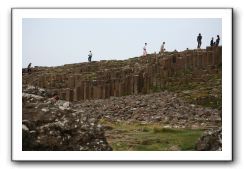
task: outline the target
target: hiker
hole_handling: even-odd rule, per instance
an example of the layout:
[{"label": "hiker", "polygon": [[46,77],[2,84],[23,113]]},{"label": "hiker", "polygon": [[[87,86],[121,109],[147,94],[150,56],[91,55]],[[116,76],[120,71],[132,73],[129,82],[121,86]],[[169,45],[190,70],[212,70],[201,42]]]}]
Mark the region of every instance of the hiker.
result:
[{"label": "hiker", "polygon": [[197,40],[198,44],[197,46],[198,50],[201,46],[202,42],[202,36],[200,32],[198,36],[197,35]]},{"label": "hiker", "polygon": [[31,71],[31,64],[33,63],[29,63],[28,67],[27,68],[27,72],[30,73]]},{"label": "hiker", "polygon": [[165,42],[163,42],[163,44],[161,46],[160,50],[160,54],[163,54],[165,50],[164,46],[165,44]]},{"label": "hiker", "polygon": [[147,43],[145,43],[145,46],[143,48],[143,56],[146,56],[147,54],[147,49],[146,51]]},{"label": "hiker", "polygon": [[91,62],[92,56],[92,54],[90,50],[88,56],[88,61]]},{"label": "hiker", "polygon": [[215,46],[218,46],[220,41],[220,38],[218,34],[217,37],[216,41]]},{"label": "hiker", "polygon": [[215,45],[213,36],[210,42],[210,46],[213,47]]}]

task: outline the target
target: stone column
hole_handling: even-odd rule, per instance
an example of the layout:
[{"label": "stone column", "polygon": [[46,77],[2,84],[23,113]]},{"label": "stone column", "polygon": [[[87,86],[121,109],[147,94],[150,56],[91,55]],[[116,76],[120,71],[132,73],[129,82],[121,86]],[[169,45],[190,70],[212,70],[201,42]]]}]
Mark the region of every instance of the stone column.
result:
[{"label": "stone column", "polygon": [[193,54],[193,68],[197,68],[198,66],[197,60],[198,61],[197,59],[198,51],[195,51]]},{"label": "stone column", "polygon": [[208,65],[211,66],[213,65],[213,52],[212,51],[208,51],[207,53],[208,61]]},{"label": "stone column", "polygon": [[68,88],[74,89],[73,88],[75,87],[75,78],[72,76],[71,75],[68,79]]},{"label": "stone column", "polygon": [[89,85],[88,81],[84,81],[84,100],[89,99]]},{"label": "stone column", "polygon": [[81,89],[81,87],[76,87],[74,90],[74,101],[80,101],[81,99],[80,95]]},{"label": "stone column", "polygon": [[138,87],[139,79],[139,75],[134,75],[133,78],[133,94],[138,94]]},{"label": "stone column", "polygon": [[72,89],[66,89],[66,100],[69,101],[73,101],[74,93]]},{"label": "stone column", "polygon": [[106,95],[106,87],[104,81],[102,81],[102,99],[105,99]]},{"label": "stone column", "polygon": [[217,54],[217,62],[218,66],[220,64],[222,64],[222,46],[218,46],[220,47],[217,47],[216,56]]},{"label": "stone column", "polygon": [[110,90],[111,88],[109,83],[106,83],[105,88],[105,98],[109,98],[110,96]]},{"label": "stone column", "polygon": [[197,57],[198,61],[198,67],[201,68],[202,66],[202,52],[199,52],[198,55],[198,59]]},{"label": "stone column", "polygon": [[127,85],[128,89],[128,94],[133,94],[133,76],[131,75],[129,76],[128,77],[128,85],[127,83],[128,87]]},{"label": "stone column", "polygon": [[203,67],[206,67],[207,65],[207,52],[204,52],[202,58],[203,56]]}]

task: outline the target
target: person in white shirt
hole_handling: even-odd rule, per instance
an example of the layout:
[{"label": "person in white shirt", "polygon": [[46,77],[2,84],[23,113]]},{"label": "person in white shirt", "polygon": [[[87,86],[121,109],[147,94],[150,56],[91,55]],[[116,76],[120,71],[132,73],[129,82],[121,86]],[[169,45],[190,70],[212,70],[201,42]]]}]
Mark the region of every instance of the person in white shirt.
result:
[{"label": "person in white shirt", "polygon": [[163,42],[163,44],[161,46],[160,50],[160,54],[163,54],[165,50],[164,45],[165,47],[165,42]]},{"label": "person in white shirt", "polygon": [[143,56],[146,56],[147,54],[147,49],[146,51],[147,43],[145,43],[145,46],[143,48]]},{"label": "person in white shirt", "polygon": [[92,54],[90,50],[88,56],[88,61],[91,62],[92,56]]}]

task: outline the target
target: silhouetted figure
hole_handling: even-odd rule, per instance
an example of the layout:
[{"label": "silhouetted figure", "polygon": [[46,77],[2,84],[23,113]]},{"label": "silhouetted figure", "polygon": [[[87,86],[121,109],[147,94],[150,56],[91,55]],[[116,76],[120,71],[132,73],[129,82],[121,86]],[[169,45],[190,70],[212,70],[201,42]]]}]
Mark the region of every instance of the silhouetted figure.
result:
[{"label": "silhouetted figure", "polygon": [[216,41],[215,46],[218,46],[220,41],[220,38],[218,34],[217,37]]},{"label": "silhouetted figure", "polygon": [[197,48],[201,48],[202,40],[202,36],[200,32],[199,35],[197,37],[197,41],[198,43]]},{"label": "silhouetted figure", "polygon": [[214,39],[213,36],[210,42],[210,46],[213,47],[215,43],[214,44]]},{"label": "silhouetted figure", "polygon": [[161,46],[160,50],[160,54],[163,54],[165,50],[164,45],[165,47],[165,42],[163,42],[163,44]]},{"label": "silhouetted figure", "polygon": [[29,63],[28,67],[27,68],[27,72],[30,73],[31,71],[31,64],[33,63]]},{"label": "silhouetted figure", "polygon": [[91,62],[92,56],[92,54],[90,50],[88,56],[88,61]]},{"label": "silhouetted figure", "polygon": [[147,48],[147,43],[145,43],[145,46],[143,48],[143,56],[146,56],[147,55],[147,51],[146,46]]}]

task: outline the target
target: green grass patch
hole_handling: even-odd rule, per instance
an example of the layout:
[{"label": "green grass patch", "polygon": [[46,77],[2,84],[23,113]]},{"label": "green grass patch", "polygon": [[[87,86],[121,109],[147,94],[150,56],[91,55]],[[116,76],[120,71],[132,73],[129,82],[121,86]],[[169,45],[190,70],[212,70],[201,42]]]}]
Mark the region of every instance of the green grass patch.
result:
[{"label": "green grass patch", "polygon": [[151,124],[129,123],[123,122],[115,123],[107,122],[104,118],[101,122],[102,125],[111,126],[112,130],[105,131],[107,139],[109,143],[112,147],[114,151],[183,151],[194,150],[195,144],[199,137],[202,135],[203,131],[202,129],[186,129],[164,128],[164,124]]}]

